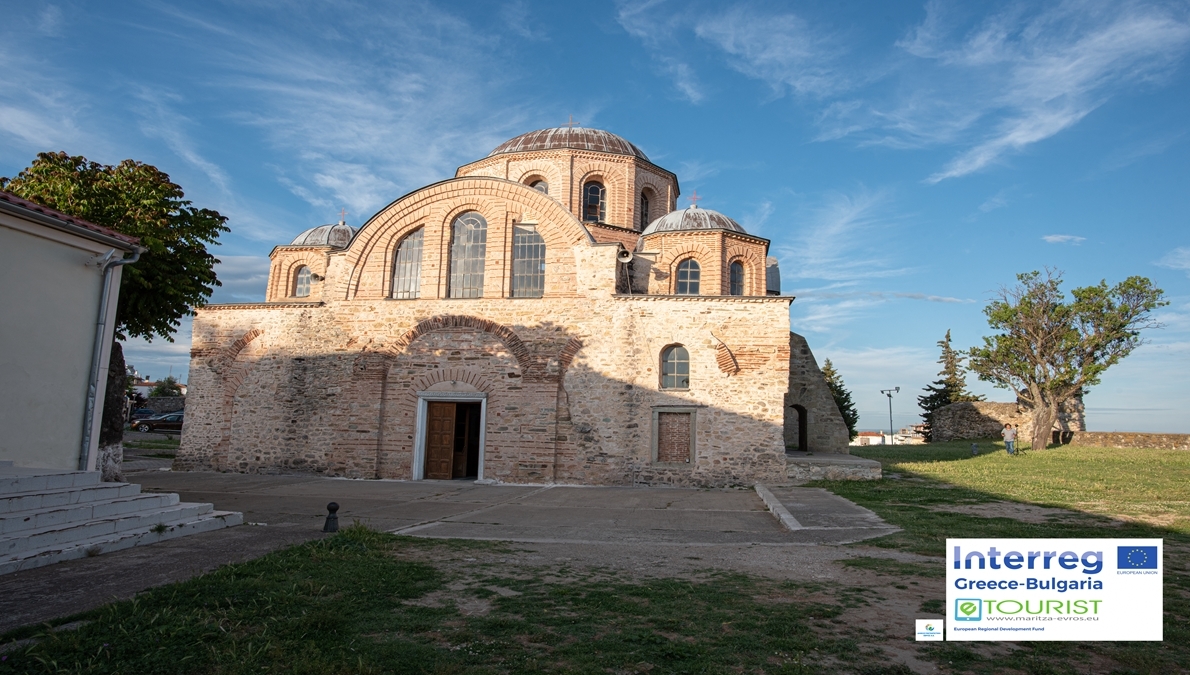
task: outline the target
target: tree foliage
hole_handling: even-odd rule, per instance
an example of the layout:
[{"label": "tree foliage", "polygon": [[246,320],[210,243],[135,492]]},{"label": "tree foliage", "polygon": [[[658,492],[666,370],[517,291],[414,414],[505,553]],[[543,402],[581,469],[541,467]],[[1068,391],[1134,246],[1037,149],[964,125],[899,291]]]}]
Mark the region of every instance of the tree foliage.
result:
[{"label": "tree foliage", "polygon": [[1146,278],[1134,275],[1109,288],[1105,280],[1096,285],[1073,289],[1069,303],[1061,288],[1061,272],[1047,269],[1044,274],[1036,271],[1018,275],[1018,285],[1000,290],[998,297],[984,309],[990,327],[1000,333],[984,339],[984,346],[970,349],[970,368],[983,380],[1015,392],[1019,401],[1032,409],[1033,425],[1032,448],[1044,448],[1048,443],[1060,404],[1099,382],[1103,372],[1144,343],[1139,331],[1160,326],[1150,315],[1153,310],[1169,303],[1162,301],[1163,293]]},{"label": "tree foliage", "polygon": [[158,382],[152,389],[148,395],[152,397],[165,397],[182,396],[183,393],[177,379],[172,376],[166,378]]},{"label": "tree foliage", "polygon": [[222,232],[227,232],[226,218],[214,210],[194,208],[179,186],[171,182],[168,175],[150,165],[128,159],[114,166],[91,162],[83,157],[57,153],[40,153],[32,165],[13,178],[0,178],[0,188],[42,205],[140,239],[141,245],[147,249],[136,264],[124,267],[116,317],[116,338],[138,337],[171,339],[183,316],[206,303],[218,281],[213,268],[218,261],[207,250]]},{"label": "tree foliage", "polygon": [[958,402],[983,400],[982,396],[973,395],[967,390],[966,377],[966,369],[963,364],[967,357],[963,353],[955,351],[951,345],[951,333],[948,328],[944,339],[937,343],[941,350],[941,355],[938,361],[943,366],[938,374],[940,378],[924,388],[926,394],[918,397],[918,405],[923,410],[924,434],[926,442],[932,441],[932,429],[934,412],[940,408]]},{"label": "tree foliage", "polygon": [[826,358],[822,368],[822,372],[849,433],[849,439],[853,439],[858,435],[857,426],[859,416],[852,399],[851,393],[846,388],[841,377],[830,360]]}]

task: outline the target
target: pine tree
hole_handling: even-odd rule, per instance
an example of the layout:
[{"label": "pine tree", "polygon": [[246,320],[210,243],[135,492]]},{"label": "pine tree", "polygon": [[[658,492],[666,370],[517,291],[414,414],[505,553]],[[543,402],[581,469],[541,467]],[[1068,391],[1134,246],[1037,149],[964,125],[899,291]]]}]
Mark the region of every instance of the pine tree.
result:
[{"label": "pine tree", "polygon": [[941,350],[941,355],[938,361],[943,367],[939,373],[940,379],[923,389],[927,394],[918,397],[918,404],[923,411],[924,435],[927,442],[931,441],[933,417],[934,412],[940,408],[953,403],[965,401],[981,401],[984,397],[973,395],[967,390],[966,377],[966,370],[963,364],[965,357],[951,347],[951,333],[948,328],[945,338],[937,343]]},{"label": "pine tree", "polygon": [[823,365],[822,372],[849,433],[849,439],[854,439],[858,433],[856,428],[859,417],[850,393],[845,387],[843,381],[830,360],[826,359]]}]

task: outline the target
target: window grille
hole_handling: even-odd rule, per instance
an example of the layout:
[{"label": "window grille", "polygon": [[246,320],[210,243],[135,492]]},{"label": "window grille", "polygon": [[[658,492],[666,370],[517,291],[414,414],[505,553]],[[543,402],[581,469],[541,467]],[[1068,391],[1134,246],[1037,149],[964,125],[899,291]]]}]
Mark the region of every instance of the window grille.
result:
[{"label": "window grille", "polygon": [[549,188],[548,183],[544,180],[537,180],[532,182],[529,186],[534,189],[545,194],[549,195]]},{"label": "window grille", "polygon": [[648,197],[643,191],[640,200],[640,204],[639,229],[643,231],[649,225],[649,209],[650,205]]},{"label": "window grille", "polygon": [[677,282],[675,292],[679,295],[699,295],[700,289],[700,265],[693,259],[686,259],[679,264],[678,269]]},{"label": "window grille", "polygon": [[729,294],[735,296],[740,296],[744,295],[745,274],[744,267],[739,261],[730,264],[730,287]]},{"label": "window grille", "polygon": [[477,212],[466,212],[455,218],[452,224],[449,293],[449,298],[483,298],[484,268],[485,264],[487,224],[486,220]]},{"label": "window grille", "polygon": [[662,352],[661,389],[688,389],[690,381],[689,372],[689,358],[688,351],[682,346],[676,345],[667,348]]},{"label": "window grille", "polygon": [[400,244],[394,258],[394,264],[392,297],[398,299],[415,299],[419,298],[424,229],[420,228],[407,236]]},{"label": "window grille", "polygon": [[606,222],[606,191],[602,183],[592,181],[585,184],[583,189],[584,219],[585,222]]},{"label": "window grille", "polygon": [[545,280],[545,256],[546,248],[544,240],[533,225],[514,225],[512,281],[512,298],[537,298],[543,296]]},{"label": "window grille", "polygon": [[309,297],[311,288],[311,271],[309,267],[305,266],[301,266],[296,275],[294,291],[294,297]]}]

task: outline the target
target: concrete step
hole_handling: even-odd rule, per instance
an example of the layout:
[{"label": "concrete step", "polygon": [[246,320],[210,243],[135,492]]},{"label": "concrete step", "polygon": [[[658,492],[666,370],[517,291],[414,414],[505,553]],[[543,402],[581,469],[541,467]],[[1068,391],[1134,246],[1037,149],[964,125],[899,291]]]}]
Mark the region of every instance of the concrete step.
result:
[{"label": "concrete step", "polygon": [[25,492],[44,491],[63,488],[82,487],[100,484],[100,472],[54,472],[46,470],[24,470],[5,469],[4,473],[0,475],[0,495]]},{"label": "concrete step", "polygon": [[48,526],[0,536],[0,561],[24,556],[28,551],[59,546],[64,547],[76,542],[99,537],[150,528],[160,524],[169,525],[195,519],[213,510],[212,504],[178,503],[169,507],[148,511],[93,519],[83,522]]},{"label": "concrete step", "polygon": [[157,511],[177,504],[181,501],[176,494],[138,494],[130,496],[104,500],[90,501],[58,507],[53,507],[0,514],[0,536],[55,526],[81,523],[95,519]]},{"label": "concrete step", "polygon": [[[72,541],[66,544],[50,545],[28,549],[17,557],[7,557],[0,555],[0,575],[60,562],[158,542],[182,536],[239,525],[243,523],[242,513],[210,510],[210,505],[202,505],[208,507],[207,511],[193,518],[168,524],[164,531],[153,526],[134,529]],[[180,504],[177,506],[196,506],[192,504]]]},{"label": "concrete step", "polygon": [[58,488],[40,491],[9,493],[0,494],[0,518],[10,513],[37,510],[133,496],[140,494],[140,485],[127,483],[98,483],[90,486]]}]

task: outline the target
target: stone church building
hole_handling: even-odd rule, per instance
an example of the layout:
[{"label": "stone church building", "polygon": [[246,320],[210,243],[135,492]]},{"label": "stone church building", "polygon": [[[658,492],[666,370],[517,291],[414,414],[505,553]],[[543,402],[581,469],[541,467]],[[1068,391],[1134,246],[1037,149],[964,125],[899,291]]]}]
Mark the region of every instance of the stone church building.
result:
[{"label": "stone church building", "polygon": [[307,471],[336,476],[414,480],[466,478],[513,483],[727,485],[782,480],[787,449],[846,454],[848,433],[805,340],[789,330],[789,296],[781,296],[776,260],[768,257],[769,241],[750,234],[728,216],[695,206],[678,210],[679,180],[622,137],[600,130],[562,127],[528,133],[503,143],[484,158],[459,168],[455,176],[394,200],[357,230],[341,222],[309,230],[273,250],[265,303],[208,305],[194,318],[187,412],[176,469],[246,472]]}]

